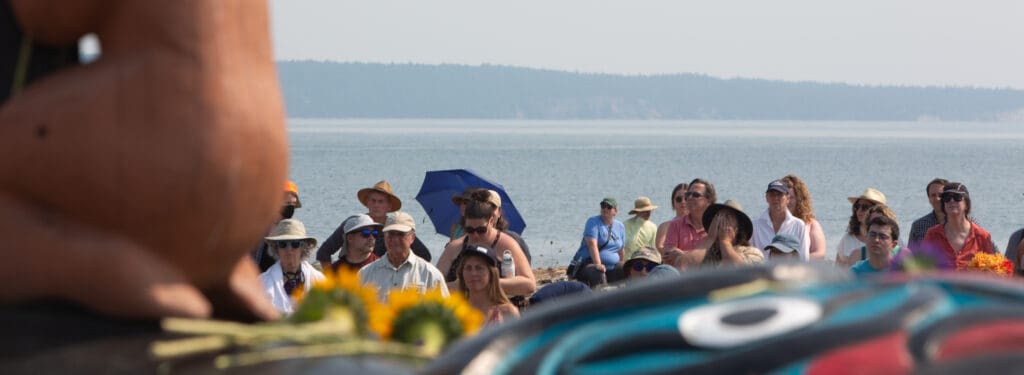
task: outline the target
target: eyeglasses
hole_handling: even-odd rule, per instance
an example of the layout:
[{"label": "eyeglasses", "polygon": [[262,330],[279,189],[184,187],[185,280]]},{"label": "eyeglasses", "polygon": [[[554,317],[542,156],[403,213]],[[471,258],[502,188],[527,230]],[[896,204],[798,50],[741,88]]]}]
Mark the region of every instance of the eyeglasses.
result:
[{"label": "eyeglasses", "polygon": [[964,197],[963,195],[959,194],[950,193],[946,193],[941,196],[942,202],[946,202],[953,201],[959,202],[963,201]]},{"label": "eyeglasses", "polygon": [[484,226],[474,227],[466,226],[463,231],[467,234],[472,234],[474,233],[479,234],[483,234],[487,232],[488,228],[488,226]]},{"label": "eyeglasses", "polygon": [[282,249],[289,248],[295,248],[297,249],[302,247],[303,243],[303,241],[295,240],[293,241],[275,241],[274,244],[277,248]]},{"label": "eyeglasses", "polygon": [[873,231],[869,231],[867,235],[869,239],[877,239],[883,241],[887,241],[891,239],[891,236]]},{"label": "eyeglasses", "polygon": [[701,198],[706,196],[701,194],[702,193],[692,192],[686,192],[685,195],[686,198]]},{"label": "eyeglasses", "polygon": [[651,272],[657,265],[657,264],[646,262],[636,262],[631,265],[632,270],[635,271],[640,272],[638,271],[646,270],[647,272]]},{"label": "eyeglasses", "polygon": [[379,230],[364,229],[360,231],[360,235],[364,238],[367,238],[372,236],[374,238],[379,238],[380,234]]},{"label": "eyeglasses", "polygon": [[875,206],[875,204],[865,204],[855,203],[853,206],[854,210],[857,211],[863,210],[867,210]]},{"label": "eyeglasses", "polygon": [[600,207],[603,209],[611,209],[614,207],[609,204],[605,203],[601,203]]},{"label": "eyeglasses", "polygon": [[682,195],[674,197],[674,201],[677,203],[682,203],[685,201],[685,197]]}]

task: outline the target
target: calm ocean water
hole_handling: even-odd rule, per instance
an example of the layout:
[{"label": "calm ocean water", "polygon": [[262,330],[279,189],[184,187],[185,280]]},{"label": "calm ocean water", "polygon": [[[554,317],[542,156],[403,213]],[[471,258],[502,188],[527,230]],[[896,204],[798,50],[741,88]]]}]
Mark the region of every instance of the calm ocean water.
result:
[{"label": "calm ocean water", "polygon": [[288,124],[291,147],[291,178],[298,184],[303,206],[295,215],[322,242],[346,216],[367,211],[356,199],[356,191],[386,178],[403,201],[403,209],[417,218],[417,233],[437,258],[448,238],[437,234],[415,198],[427,170],[467,168],[503,185],[528,224],[524,234],[533,254],[535,267],[567,264],[579,244],[585,218],[599,213],[599,202],[605,195],[617,198],[620,208],[619,220],[625,220],[636,196],[649,196],[659,207],[651,219],[658,224],[673,217],[669,196],[674,185],[700,176],[715,184],[720,201],[736,199],[753,218],[766,208],[764,193],[767,183],[788,173],[798,174],[809,186],[816,215],[825,229],[830,260],[851,212],[846,198],[873,186],[883,192],[899,218],[904,242],[911,222],[930,210],[924,191],[925,183],[938,176],[967,184],[973,199],[972,211],[1002,250],[1012,232],[1024,224],[1024,123],[957,123],[644,121],[428,120],[322,120],[290,119]]}]

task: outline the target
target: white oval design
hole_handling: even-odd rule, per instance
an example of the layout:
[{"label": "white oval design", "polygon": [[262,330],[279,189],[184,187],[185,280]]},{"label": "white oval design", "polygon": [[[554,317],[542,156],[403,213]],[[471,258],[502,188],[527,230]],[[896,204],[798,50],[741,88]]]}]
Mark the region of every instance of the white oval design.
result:
[{"label": "white oval design", "polygon": [[[686,311],[678,318],[678,329],[686,341],[696,346],[714,348],[729,348],[792,331],[817,322],[823,314],[822,306],[815,301],[804,298],[772,296],[738,300],[701,306]],[[723,317],[755,309],[766,309],[775,310],[775,314],[761,321],[747,325],[734,325],[722,322]]]}]

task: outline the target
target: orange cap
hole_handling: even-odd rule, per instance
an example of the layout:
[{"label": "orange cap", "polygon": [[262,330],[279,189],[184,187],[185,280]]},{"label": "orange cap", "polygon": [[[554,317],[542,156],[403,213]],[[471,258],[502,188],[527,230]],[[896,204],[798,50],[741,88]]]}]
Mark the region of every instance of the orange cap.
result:
[{"label": "orange cap", "polygon": [[295,208],[302,208],[301,203],[298,198],[299,194],[298,189],[296,184],[290,180],[286,180],[284,184],[284,192],[293,193],[296,197],[296,203]]}]

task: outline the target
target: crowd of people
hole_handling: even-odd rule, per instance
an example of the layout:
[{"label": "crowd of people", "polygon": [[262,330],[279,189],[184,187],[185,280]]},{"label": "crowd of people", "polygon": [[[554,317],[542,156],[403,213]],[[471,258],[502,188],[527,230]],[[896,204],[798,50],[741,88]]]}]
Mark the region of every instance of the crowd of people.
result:
[{"label": "crowd of people", "polygon": [[[308,291],[314,281],[324,278],[321,270],[342,268],[358,273],[361,282],[377,287],[385,300],[389,290],[414,288],[423,293],[432,288],[463,293],[491,324],[519,316],[521,308],[571,294],[584,294],[596,289],[613,289],[651,278],[675,276],[692,269],[745,266],[773,262],[825,261],[858,275],[901,270],[904,262],[917,256],[931,256],[933,264],[964,271],[975,254],[1000,251],[990,236],[971,215],[971,195],[964,184],[937,178],[925,186],[932,211],[913,222],[907,241],[901,241],[897,216],[887,205],[885,193],[870,187],[850,198],[851,212],[845,233],[835,244],[835,258],[825,260],[827,242],[820,223],[816,220],[809,190],[799,177],[791,174],[767,183],[764,194],[767,208],[755,217],[748,216],[738,202],[729,199],[719,204],[714,184],[700,177],[673,187],[670,203],[676,217],[658,225],[650,221],[651,212],[659,207],[647,197],[636,198],[625,222],[616,219],[619,208],[616,198],[606,197],[599,202],[600,212],[585,221],[580,242],[566,270],[567,279],[538,288],[527,244],[519,234],[510,230],[503,216],[498,192],[473,187],[451,197],[461,216],[450,229],[450,239],[434,264],[429,250],[416,237],[415,219],[400,209],[403,203],[386,180],[357,192],[356,197],[368,211],[347,217],[318,249],[316,239],[307,235],[301,222],[291,217],[301,205],[296,184],[287,181],[281,218],[252,254],[262,271],[261,281],[268,297],[283,315],[292,312],[290,297],[298,287]],[[1006,254],[1018,271],[1024,253],[1021,229],[1009,241]]]},{"label": "crowd of people", "polygon": [[[298,188],[293,182],[287,181],[284,186],[284,205],[279,219],[258,247],[253,249],[252,256],[262,272],[260,279],[265,293],[282,315],[293,313],[292,296],[309,290],[316,281],[324,279],[323,270],[337,271],[343,269],[357,273],[362,284],[377,288],[379,297],[385,300],[392,289],[415,289],[422,293],[438,288],[445,297],[453,290],[464,294],[472,306],[480,310],[491,324],[520,316],[516,301],[523,305],[536,291],[536,283],[530,262],[528,249],[520,235],[508,230],[508,224],[501,215],[501,201],[496,192],[484,189],[471,189],[452,197],[452,204],[459,206],[462,217],[452,229],[452,237],[435,264],[431,263],[431,252],[416,236],[416,222],[409,213],[400,210],[402,203],[388,182],[382,180],[372,186],[358,191],[356,197],[368,211],[347,217],[321,246],[316,247],[317,240],[307,235],[303,222],[293,218],[296,209],[301,207]],[[510,273],[498,266],[506,255],[510,258]]]},{"label": "crowd of people", "polygon": [[[622,270],[629,258],[623,243],[636,247],[638,237],[658,251],[665,264],[682,271],[697,267],[720,267],[730,265],[747,265],[783,261],[825,261],[826,239],[820,223],[815,219],[810,191],[798,176],[791,174],[768,183],[764,193],[767,209],[752,220],[737,202],[729,200],[720,205],[713,183],[701,177],[678,185],[672,190],[671,202],[676,217],[657,226],[655,239],[649,241],[636,224],[623,227],[615,217],[618,208],[613,197],[601,200],[601,214],[587,220],[581,244],[569,266],[570,276],[592,287],[622,279]],[[836,257],[828,260],[837,267],[861,274],[902,270],[908,261],[928,257],[930,264],[959,271],[965,270],[977,253],[999,253],[999,247],[971,215],[971,196],[965,184],[937,178],[925,185],[932,211],[913,222],[907,243],[901,240],[897,216],[888,206],[884,193],[874,188],[867,188],[859,195],[849,197],[851,213],[846,231],[836,244]],[[1024,244],[1021,240],[1024,229],[1013,234],[1007,245],[1006,256],[1019,274]],[[642,197],[635,202],[638,207],[650,205],[648,198]],[[639,215],[626,221],[645,220],[649,215]]]}]

